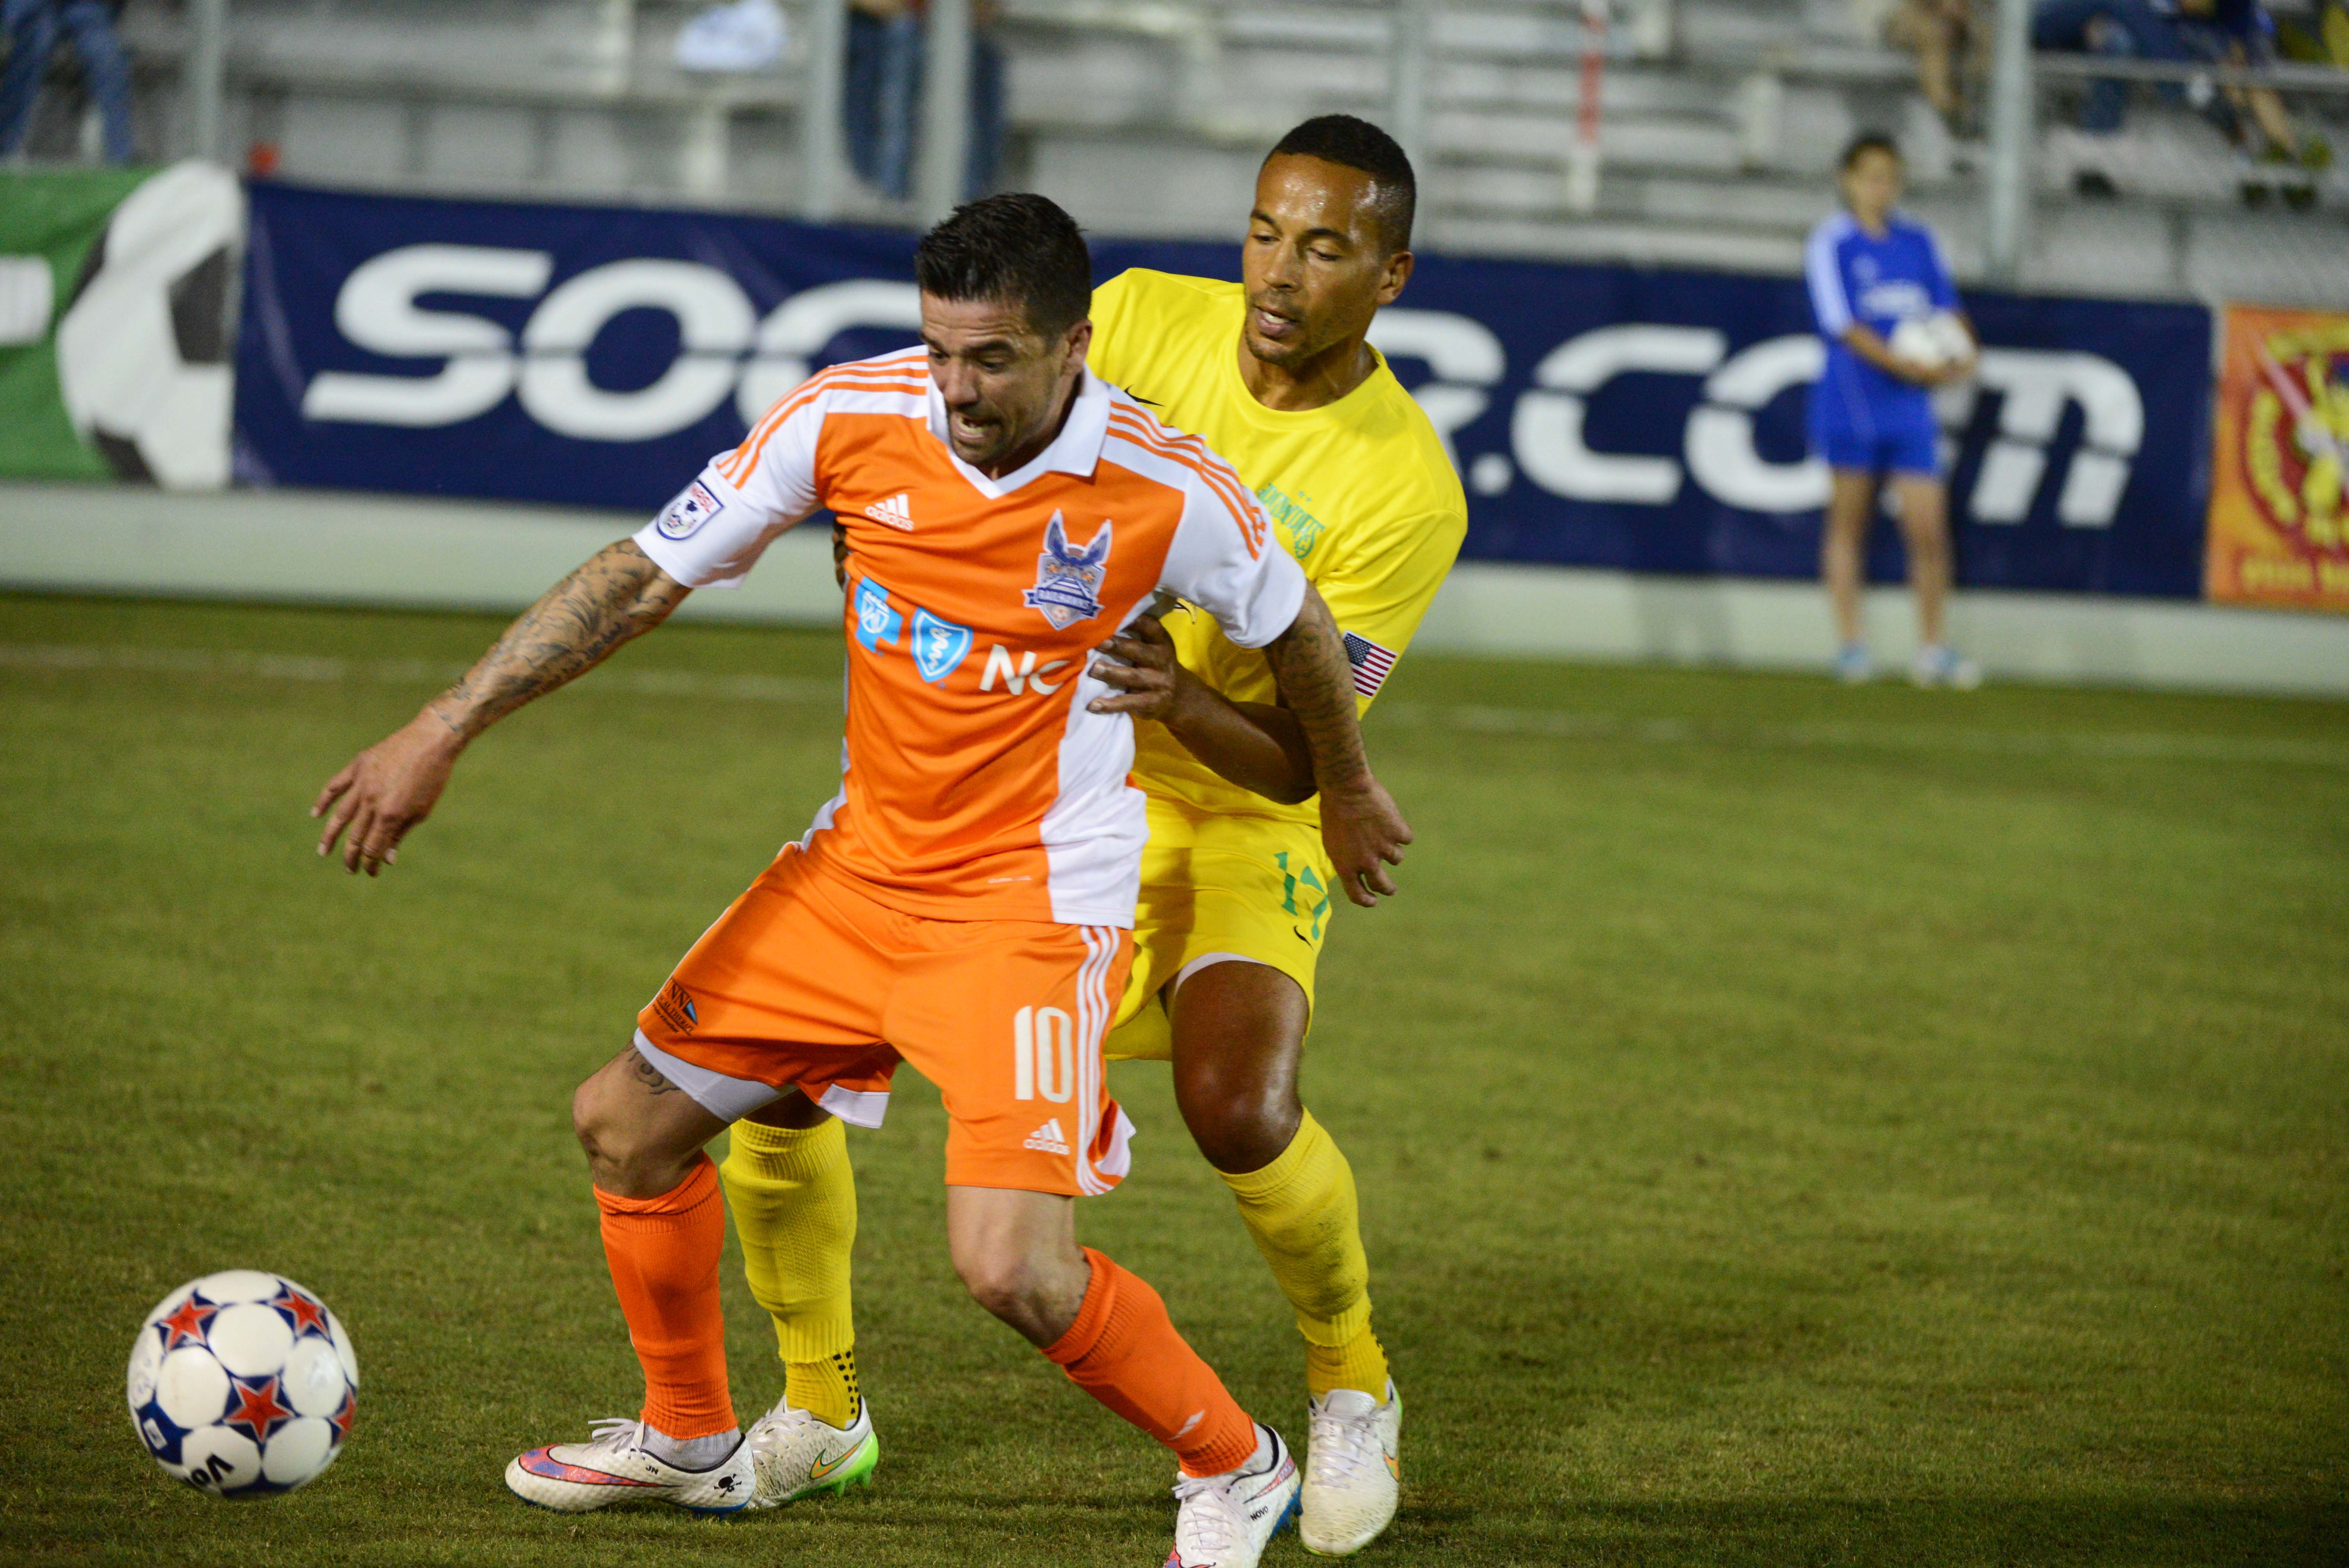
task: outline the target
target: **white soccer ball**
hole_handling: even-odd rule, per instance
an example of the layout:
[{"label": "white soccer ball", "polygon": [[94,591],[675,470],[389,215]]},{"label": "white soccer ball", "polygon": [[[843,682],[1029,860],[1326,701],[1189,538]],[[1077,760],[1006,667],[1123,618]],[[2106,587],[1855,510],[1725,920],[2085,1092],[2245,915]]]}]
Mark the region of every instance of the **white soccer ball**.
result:
[{"label": "white soccer ball", "polygon": [[146,1448],[169,1474],[222,1498],[258,1498],[291,1491],[316,1478],[334,1460],[352,1426],[358,1375],[351,1342],[338,1320],[316,1295],[274,1273],[230,1270],[203,1276],[172,1292],[149,1314],[135,1340],[128,1368],[127,1395],[131,1418]]},{"label": "white soccer ball", "polygon": [[1954,313],[1940,311],[1926,316],[1903,319],[1896,327],[1887,346],[1896,356],[1932,368],[1966,360],[1976,351],[1973,340],[1961,320]]},{"label": "white soccer ball", "polygon": [[176,490],[220,489],[230,479],[233,331],[243,226],[243,195],[233,175],[216,165],[190,159],[150,177],[117,206],[95,244],[55,336],[60,396],[75,428],[122,478]]}]

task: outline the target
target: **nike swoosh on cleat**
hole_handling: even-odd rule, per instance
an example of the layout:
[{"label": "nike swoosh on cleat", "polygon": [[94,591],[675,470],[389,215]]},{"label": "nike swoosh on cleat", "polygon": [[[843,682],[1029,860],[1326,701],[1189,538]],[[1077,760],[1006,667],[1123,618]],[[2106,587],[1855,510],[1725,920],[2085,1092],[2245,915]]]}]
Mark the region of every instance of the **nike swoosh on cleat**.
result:
[{"label": "nike swoosh on cleat", "polygon": [[523,1456],[519,1462],[525,1471],[542,1477],[577,1484],[640,1487],[653,1486],[657,1483],[591,1470],[554,1460],[545,1449],[540,1449]]},{"label": "nike swoosh on cleat", "polygon": [[863,1451],[864,1445],[860,1445],[827,1462],[821,1462],[812,1467],[810,1475],[811,1480],[822,1480],[853,1460]]}]

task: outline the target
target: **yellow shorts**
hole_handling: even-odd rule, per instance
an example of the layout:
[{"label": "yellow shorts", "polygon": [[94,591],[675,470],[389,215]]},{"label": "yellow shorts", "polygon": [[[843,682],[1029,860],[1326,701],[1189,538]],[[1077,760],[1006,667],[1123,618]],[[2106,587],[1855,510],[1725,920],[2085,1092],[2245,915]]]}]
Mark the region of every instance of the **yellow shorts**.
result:
[{"label": "yellow shorts", "polygon": [[1149,841],[1143,858],[1132,969],[1103,1053],[1112,1059],[1169,1059],[1172,1036],[1164,1001],[1167,987],[1186,967],[1209,955],[1226,954],[1268,965],[1295,980],[1313,1005],[1315,969],[1336,901],[1332,872],[1315,828],[1254,818],[1201,813],[1154,799],[1149,802]]}]

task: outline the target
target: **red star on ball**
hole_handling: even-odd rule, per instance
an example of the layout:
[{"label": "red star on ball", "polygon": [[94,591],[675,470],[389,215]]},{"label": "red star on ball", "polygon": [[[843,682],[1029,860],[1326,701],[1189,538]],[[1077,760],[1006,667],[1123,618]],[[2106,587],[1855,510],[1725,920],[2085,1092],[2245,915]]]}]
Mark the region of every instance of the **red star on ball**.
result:
[{"label": "red star on ball", "polygon": [[183,1343],[205,1344],[207,1326],[211,1317],[217,1315],[220,1308],[204,1301],[201,1295],[192,1295],[178,1309],[159,1321],[158,1326],[166,1332],[166,1352],[178,1348]]},{"label": "red star on ball", "polygon": [[289,1285],[283,1285],[278,1295],[264,1304],[285,1314],[297,1338],[305,1334],[316,1334],[322,1337],[329,1337],[326,1310],[319,1302]]},{"label": "red star on ball", "polygon": [[233,1407],[222,1419],[222,1424],[244,1431],[257,1444],[264,1443],[274,1430],[296,1418],[296,1412],[280,1398],[280,1379],[274,1376],[254,1379],[233,1378]]},{"label": "red star on ball", "polygon": [[338,1444],[347,1439],[355,1419],[356,1408],[355,1395],[347,1391],[346,1397],[340,1408],[327,1418],[336,1434],[336,1440]]}]

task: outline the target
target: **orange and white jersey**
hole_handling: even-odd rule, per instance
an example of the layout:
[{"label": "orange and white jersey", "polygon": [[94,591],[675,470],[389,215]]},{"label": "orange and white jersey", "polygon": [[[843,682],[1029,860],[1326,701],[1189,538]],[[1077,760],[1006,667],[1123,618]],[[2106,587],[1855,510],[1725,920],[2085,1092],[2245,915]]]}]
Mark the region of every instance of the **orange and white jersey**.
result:
[{"label": "orange and white jersey", "polygon": [[714,459],[635,542],[678,583],[695,588],[739,583],[772,538],[822,509],[845,525],[850,551],[844,622],[850,642],[843,786],[802,843],[820,861],[857,880],[878,901],[913,915],[1132,926],[1146,827],[1144,795],[1127,781],[1134,744],[1128,718],[1088,713],[1087,703],[1112,690],[1087,674],[1093,651],[1166,591],[1205,610],[1241,647],[1261,647],[1293,624],[1307,583],[1238,477],[1198,439],[1166,430],[1129,397],[1086,373],[1061,435],[1020,471],[993,480],[957,458],[945,437],[945,412],[920,347],[822,371],[776,405],[734,451]]}]

